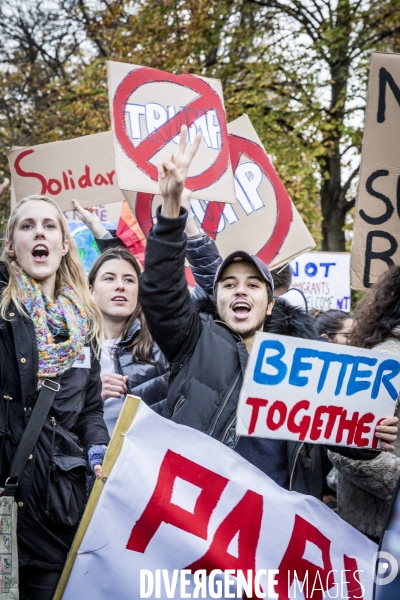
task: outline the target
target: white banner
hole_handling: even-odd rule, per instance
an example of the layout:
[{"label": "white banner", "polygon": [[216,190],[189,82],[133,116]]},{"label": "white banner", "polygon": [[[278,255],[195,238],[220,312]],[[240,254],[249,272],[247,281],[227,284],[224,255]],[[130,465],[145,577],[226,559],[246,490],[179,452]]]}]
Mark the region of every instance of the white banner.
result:
[{"label": "white banner", "polygon": [[376,448],[379,440],[374,435],[375,428],[381,420],[393,415],[400,388],[400,363],[396,355],[353,347],[257,332],[247,366],[238,404],[237,434],[242,435],[356,447]]},{"label": "white banner", "polygon": [[[138,598],[242,597],[242,590],[237,594],[235,577],[246,579],[244,588],[250,598],[253,590],[261,597],[286,599],[293,598],[372,598],[372,559],[377,546],[351,527],[315,498],[284,490],[239,455],[206,435],[164,419],[142,403],[130,429],[124,437],[123,447],[104,488],[80,548],[63,599],[94,598],[101,600],[130,600]],[[221,586],[225,577],[226,581],[224,596]]]},{"label": "white banner", "polygon": [[291,287],[301,290],[306,297],[308,309],[316,309],[325,311],[331,309],[337,309],[349,312],[351,307],[350,272],[350,253],[318,252],[306,252],[290,263],[292,274],[292,283]]}]

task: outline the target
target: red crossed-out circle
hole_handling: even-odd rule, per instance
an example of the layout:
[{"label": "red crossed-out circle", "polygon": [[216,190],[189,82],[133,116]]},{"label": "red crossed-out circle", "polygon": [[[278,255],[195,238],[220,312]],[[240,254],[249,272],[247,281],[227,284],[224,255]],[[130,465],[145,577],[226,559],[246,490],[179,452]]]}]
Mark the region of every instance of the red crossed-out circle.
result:
[{"label": "red crossed-out circle", "polygon": [[[247,139],[233,135],[228,135],[232,166],[234,173],[238,165],[241,155],[245,155],[259,165],[265,175],[270,181],[274,189],[277,201],[277,216],[275,225],[272,235],[258,252],[257,256],[269,265],[279,252],[288,234],[292,220],[292,202],[276,171],[270,162],[267,155],[263,149],[255,143]],[[154,197],[152,194],[138,193],[136,201],[136,217],[143,231],[147,237],[153,223],[152,218],[152,202]],[[214,240],[217,236],[217,228],[226,203],[209,202],[206,209],[202,227],[206,234]]]},{"label": "red crossed-out circle", "polygon": [[[229,164],[229,150],[224,108],[221,99],[215,90],[203,80],[188,74],[177,75],[146,67],[141,67],[132,71],[122,80],[114,95],[113,106],[115,134],[124,151],[133,162],[154,181],[158,180],[157,168],[150,163],[150,159],[171,140],[180,133],[181,126],[185,124],[189,127],[197,119],[211,110],[215,110],[221,127],[221,147],[215,160],[203,173],[187,178],[186,185],[191,190],[200,190],[208,187],[220,179],[227,169]],[[131,95],[142,86],[151,83],[170,83],[177,84],[197,92],[198,96],[164,124],[157,129],[135,147],[129,137],[125,125],[125,108]]]},{"label": "red crossed-out circle", "polygon": [[[247,139],[234,135],[228,135],[231,161],[233,172],[235,172],[238,166],[241,155],[244,154],[261,168],[264,174],[270,181],[273,187],[277,201],[277,216],[275,226],[272,234],[263,247],[257,252],[257,256],[267,264],[270,264],[279,252],[288,234],[292,220],[292,204],[289,196],[282,182],[264,150],[257,144]],[[215,239],[217,235],[217,230],[220,219],[226,203],[213,202],[209,202],[206,209],[202,227],[209,237]]]}]

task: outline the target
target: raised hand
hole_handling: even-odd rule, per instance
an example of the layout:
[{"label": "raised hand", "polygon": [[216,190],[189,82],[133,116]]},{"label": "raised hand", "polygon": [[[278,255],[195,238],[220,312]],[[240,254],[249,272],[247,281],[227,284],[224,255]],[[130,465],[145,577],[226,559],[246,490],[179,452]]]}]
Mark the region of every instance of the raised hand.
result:
[{"label": "raised hand", "polygon": [[174,155],[169,149],[162,161],[158,165],[158,179],[160,192],[163,197],[162,214],[168,217],[178,217],[180,212],[180,205],[182,192],[183,192],[190,165],[199,147],[202,133],[198,132],[192,145],[187,145],[187,128],[184,124],[181,129],[179,145],[177,151]]},{"label": "raised hand", "polygon": [[90,230],[93,234],[95,238],[100,239],[106,234],[107,230],[104,228],[95,212],[95,207],[84,209],[76,199],[73,199],[72,202],[74,206],[74,209],[78,217]]},{"label": "raised hand", "polygon": [[6,179],[0,186],[0,197],[1,195],[8,186],[9,184],[9,180]]}]

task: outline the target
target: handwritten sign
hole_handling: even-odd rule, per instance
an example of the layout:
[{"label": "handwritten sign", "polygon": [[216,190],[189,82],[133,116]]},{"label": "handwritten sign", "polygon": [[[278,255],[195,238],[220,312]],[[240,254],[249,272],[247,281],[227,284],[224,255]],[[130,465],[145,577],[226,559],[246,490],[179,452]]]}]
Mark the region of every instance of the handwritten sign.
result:
[{"label": "handwritten sign", "polygon": [[[196,199],[192,200],[192,210],[198,224],[216,243],[223,258],[239,248],[257,255],[272,267],[277,267],[286,263],[303,252],[311,249],[315,246],[315,242],[301,218],[282,183],[247,115],[243,116],[228,125],[231,160],[234,171],[235,190],[237,202],[233,205]],[[147,235],[152,225],[156,209],[161,202],[161,196],[142,193],[123,192],[142,229]]]},{"label": "handwritten sign", "polygon": [[374,434],[375,427],[382,419],[393,415],[400,386],[400,363],[397,356],[350,347],[257,332],[247,367],[238,405],[237,434],[243,435],[357,447],[376,448],[378,441]]},{"label": "handwritten sign", "polygon": [[[205,434],[162,418],[142,402],[131,426],[118,438],[123,439],[121,451],[102,491],[92,518],[82,539],[85,523],[81,524],[77,538],[82,541],[75,549],[75,560],[65,591],[59,588],[54,600],[85,598],[129,600],[133,598],[227,598],[307,598],[319,600],[330,597],[372,599],[373,580],[371,574],[372,558],[378,547],[314,497],[286,491],[235,452]],[[88,510],[83,519],[87,524]]]},{"label": "handwritten sign", "polygon": [[368,91],[368,97],[359,186],[357,199],[351,265],[351,284],[354,289],[368,289],[374,284],[382,273],[392,264],[400,265],[400,205],[399,201],[400,181],[400,149],[398,141],[400,136],[400,54],[372,53]]},{"label": "handwritten sign", "polygon": [[331,309],[337,309],[349,312],[351,307],[350,278],[350,254],[346,253],[313,252],[303,254],[290,263],[292,274],[292,287],[300,290],[306,297],[308,309],[316,309],[325,311]]},{"label": "handwritten sign", "polygon": [[200,147],[191,165],[191,171],[186,183],[187,187],[192,190],[194,198],[216,199],[231,203],[235,202],[234,184],[230,161],[222,87],[220,81],[187,74],[178,75],[136,65],[107,62],[109,96],[118,179],[120,189],[154,194],[158,192],[158,182],[157,163],[167,148],[176,151],[182,124],[188,125],[188,143],[192,143],[198,131],[203,135]]},{"label": "handwritten sign", "polygon": [[63,211],[73,210],[72,199],[77,198],[84,207],[123,201],[123,196],[117,185],[111,132],[106,132],[65,141],[43,144],[27,148],[12,150],[9,154],[9,161],[15,198],[16,202],[32,194],[50,195],[58,204]]}]

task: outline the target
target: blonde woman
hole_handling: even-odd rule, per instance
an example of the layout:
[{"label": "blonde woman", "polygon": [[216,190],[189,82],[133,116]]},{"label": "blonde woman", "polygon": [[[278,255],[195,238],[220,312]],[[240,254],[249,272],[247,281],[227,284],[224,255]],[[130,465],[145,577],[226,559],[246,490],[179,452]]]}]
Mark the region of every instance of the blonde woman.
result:
[{"label": "blonde woman", "polygon": [[101,464],[109,438],[104,421],[98,356],[101,343],[101,316],[90,295],[75,245],[69,234],[66,222],[58,206],[52,199],[41,196],[30,196],[17,204],[8,222],[0,266],[0,485],[4,486],[10,470],[11,463],[45,378],[60,376],[60,386],[36,445],[19,480],[15,497],[18,504],[18,542],[20,577],[20,598],[24,600],[51,600],[85,505],[86,497],[86,468],[88,459],[97,477],[101,477]]}]

